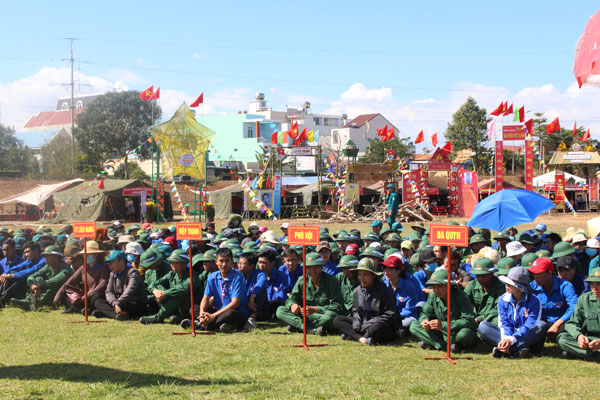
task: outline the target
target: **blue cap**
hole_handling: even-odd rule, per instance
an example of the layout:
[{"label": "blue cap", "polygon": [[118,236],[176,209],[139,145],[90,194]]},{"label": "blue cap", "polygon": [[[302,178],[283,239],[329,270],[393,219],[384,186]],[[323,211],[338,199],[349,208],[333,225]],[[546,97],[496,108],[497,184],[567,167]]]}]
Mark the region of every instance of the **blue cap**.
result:
[{"label": "blue cap", "polygon": [[390,188],[394,188],[395,190],[395,185],[391,183],[390,183],[385,187]]},{"label": "blue cap", "polygon": [[541,223],[541,222],[537,224],[535,229],[539,231],[543,231],[547,230],[547,225],[543,223]]},{"label": "blue cap", "polygon": [[383,226],[383,225],[382,221],[378,220],[374,220],[369,226],[370,227]]},{"label": "blue cap", "polygon": [[404,229],[401,223],[399,222],[394,222],[392,225],[391,229],[395,231],[402,231]]},{"label": "blue cap", "polygon": [[107,262],[118,260],[122,260],[126,261],[127,260],[127,256],[126,255],[123,251],[119,250],[112,250],[106,259],[106,263]]}]

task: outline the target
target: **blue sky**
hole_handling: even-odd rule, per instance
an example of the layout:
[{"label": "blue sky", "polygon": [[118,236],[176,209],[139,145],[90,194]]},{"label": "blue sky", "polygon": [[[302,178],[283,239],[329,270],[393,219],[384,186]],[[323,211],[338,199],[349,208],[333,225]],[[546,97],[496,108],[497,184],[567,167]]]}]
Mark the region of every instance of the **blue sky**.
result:
[{"label": "blue sky", "polygon": [[600,131],[600,88],[573,89],[573,49],[590,16],[600,8],[597,2],[531,1],[518,3],[478,2],[373,2],[335,1],[171,2],[38,2],[3,2],[3,23],[0,27],[0,109],[2,122],[20,127],[30,115],[56,105],[55,97],[67,95],[70,89],[60,85],[68,81],[69,42],[63,38],[76,37],[77,76],[82,93],[127,88],[141,90],[151,85],[161,86],[161,102],[167,116],[183,101],[191,102],[201,92],[205,92],[205,113],[234,112],[244,108],[257,90],[265,93],[272,107],[300,106],[305,99],[312,102],[314,112],[348,113],[350,118],[362,112],[381,112],[396,124],[404,136],[414,136],[422,128],[428,135],[443,130],[454,111],[471,95],[488,111],[504,100],[525,105],[534,112],[545,112],[549,119],[559,115],[566,126],[574,121]]}]

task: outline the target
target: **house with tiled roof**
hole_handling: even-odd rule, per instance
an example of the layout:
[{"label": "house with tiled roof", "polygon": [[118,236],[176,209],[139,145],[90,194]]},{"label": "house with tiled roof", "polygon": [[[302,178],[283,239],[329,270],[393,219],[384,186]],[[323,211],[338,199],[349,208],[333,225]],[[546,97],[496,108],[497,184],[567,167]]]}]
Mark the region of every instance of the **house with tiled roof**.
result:
[{"label": "house with tiled roof", "polygon": [[[36,131],[59,130],[63,127],[70,135],[72,123],[71,118],[72,114],[70,109],[71,97],[66,97],[57,99],[57,105],[56,110],[48,111],[43,111],[29,118],[20,131],[26,132],[29,131]],[[75,121],[78,115],[84,112],[87,106],[102,94],[82,94],[73,97]]]}]

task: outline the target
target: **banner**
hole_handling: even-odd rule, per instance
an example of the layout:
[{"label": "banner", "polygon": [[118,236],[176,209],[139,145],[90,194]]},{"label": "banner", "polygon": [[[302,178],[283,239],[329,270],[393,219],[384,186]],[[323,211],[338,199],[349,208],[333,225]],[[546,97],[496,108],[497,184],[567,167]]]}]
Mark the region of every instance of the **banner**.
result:
[{"label": "banner", "polygon": [[153,194],[153,188],[151,187],[126,187],[124,188],[123,189],[123,196],[141,196],[142,193],[145,193],[145,195],[151,197]]},{"label": "banner", "polygon": [[555,194],[555,202],[562,202],[566,199],[565,194],[565,179],[564,172],[562,171],[556,171],[555,174],[555,183],[556,187]]},{"label": "banner", "polygon": [[496,141],[495,146],[495,191],[496,193],[503,189],[504,160],[503,153],[503,141]]},{"label": "banner", "polygon": [[599,189],[598,184],[598,178],[596,177],[592,177],[591,179],[590,177],[589,188],[589,201],[597,201],[599,200],[598,189]]},{"label": "banner", "polygon": [[533,191],[533,177],[534,173],[533,164],[533,160],[534,146],[533,139],[525,140],[525,190]]},{"label": "banner", "polygon": [[281,174],[275,174],[274,177],[273,209],[272,209],[274,214],[279,216],[281,213],[281,200],[282,192],[281,187],[282,179]]},{"label": "banner", "polygon": [[295,148],[291,148],[291,155],[296,156],[311,156],[312,154],[312,148],[310,147],[293,147]]},{"label": "banner", "polygon": [[518,141],[525,140],[526,128],[522,125],[503,125],[502,128],[502,132],[503,140],[508,141]]},{"label": "banner", "polygon": [[145,215],[147,212],[147,204],[146,206],[147,200],[147,194],[144,190],[142,193],[141,191],[141,198],[140,202],[141,210],[141,214]]}]

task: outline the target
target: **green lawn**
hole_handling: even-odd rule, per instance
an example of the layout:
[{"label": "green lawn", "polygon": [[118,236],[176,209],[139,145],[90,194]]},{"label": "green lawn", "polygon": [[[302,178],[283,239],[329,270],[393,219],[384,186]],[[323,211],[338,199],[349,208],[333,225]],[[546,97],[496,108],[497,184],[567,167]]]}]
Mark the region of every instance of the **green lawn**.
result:
[{"label": "green lawn", "polygon": [[59,398],[177,398],[413,398],[544,398],[595,398],[592,383],[597,377],[597,365],[583,361],[559,359],[557,348],[552,345],[546,348],[543,356],[527,360],[492,359],[487,346],[481,345],[472,354],[474,361],[460,360],[453,367],[446,361],[424,361],[425,356],[437,356],[438,352],[420,350],[414,341],[398,342],[389,346],[369,347],[353,342],[343,342],[338,335],[324,337],[308,336],[309,343],[325,343],[330,346],[312,348],[308,351],[290,346],[301,343],[302,334],[289,334],[284,327],[273,324],[259,325],[259,329],[251,333],[186,336],[175,336],[171,333],[181,329],[170,325],[143,326],[137,322],[121,322],[111,321],[86,325],[70,323],[84,319],[79,315],[63,315],[56,311],[26,312],[9,307],[0,311],[0,323],[3,328],[0,340],[0,398],[36,399]]}]

